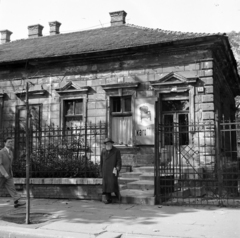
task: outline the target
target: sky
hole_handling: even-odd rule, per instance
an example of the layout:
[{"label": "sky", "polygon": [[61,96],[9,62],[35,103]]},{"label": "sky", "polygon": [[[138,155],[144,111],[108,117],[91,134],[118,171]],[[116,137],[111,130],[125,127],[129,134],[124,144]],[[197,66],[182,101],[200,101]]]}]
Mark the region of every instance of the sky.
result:
[{"label": "sky", "polygon": [[57,21],[61,22],[60,33],[66,33],[110,26],[110,17],[109,12],[124,10],[127,14],[126,23],[146,27],[173,31],[209,33],[226,33],[232,31],[240,32],[240,0],[0,0],[0,30],[9,30],[14,33],[11,36],[11,41],[28,38],[28,26],[38,24],[44,26],[43,35],[49,35],[49,22],[53,21]]}]

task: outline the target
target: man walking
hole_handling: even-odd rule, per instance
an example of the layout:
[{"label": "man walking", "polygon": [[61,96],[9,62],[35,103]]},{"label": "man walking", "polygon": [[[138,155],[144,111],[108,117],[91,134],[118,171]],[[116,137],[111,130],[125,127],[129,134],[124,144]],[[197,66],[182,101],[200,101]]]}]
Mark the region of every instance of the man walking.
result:
[{"label": "man walking", "polygon": [[105,146],[106,147],[102,149],[101,155],[101,159],[100,164],[102,175],[102,191],[104,195],[105,193],[106,199],[105,204],[106,204],[112,203],[112,199],[111,194],[113,191],[118,198],[120,201],[120,193],[119,189],[118,180],[119,173],[121,169],[122,164],[120,151],[115,147],[113,145],[114,143],[111,138],[106,138],[104,141]]},{"label": "man walking", "polygon": [[4,186],[8,191],[12,198],[14,202],[14,207],[17,208],[17,207],[25,205],[26,203],[22,201],[19,201],[21,197],[17,192],[14,185],[13,178],[12,165],[13,159],[13,155],[12,151],[11,151],[13,147],[13,143],[12,138],[9,138],[9,137],[4,140],[4,145],[5,147],[1,150],[0,151],[0,188]]}]

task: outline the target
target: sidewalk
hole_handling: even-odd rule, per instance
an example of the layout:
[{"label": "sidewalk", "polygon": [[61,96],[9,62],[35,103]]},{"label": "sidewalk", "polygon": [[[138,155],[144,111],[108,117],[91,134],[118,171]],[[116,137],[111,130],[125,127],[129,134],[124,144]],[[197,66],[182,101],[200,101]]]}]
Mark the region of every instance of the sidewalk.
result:
[{"label": "sidewalk", "polygon": [[170,237],[187,238],[229,238],[238,238],[240,235],[240,207],[234,208],[200,207],[197,208],[193,207],[148,206],[121,204],[112,204],[106,205],[98,201],[74,200],[40,199],[31,199],[31,208],[32,218],[35,215],[49,214],[45,222],[36,224],[20,224],[4,221],[4,217],[9,216],[17,217],[19,215],[25,216],[26,207],[15,209],[10,203],[10,198],[0,198],[0,238],[6,237],[10,238],[14,237],[21,238],[29,237],[33,238],[38,237],[51,238],[55,237],[82,238],[115,238],[119,237],[126,238],[158,238]]}]

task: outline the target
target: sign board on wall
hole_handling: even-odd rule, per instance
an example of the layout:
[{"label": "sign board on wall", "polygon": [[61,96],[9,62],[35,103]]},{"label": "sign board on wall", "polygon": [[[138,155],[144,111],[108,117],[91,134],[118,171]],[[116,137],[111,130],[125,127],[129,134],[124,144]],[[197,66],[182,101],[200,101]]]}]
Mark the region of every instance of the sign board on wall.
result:
[{"label": "sign board on wall", "polygon": [[138,98],[140,99],[135,99],[135,143],[138,145],[150,145],[154,144],[154,130],[155,110],[155,103],[156,99],[154,98]]}]

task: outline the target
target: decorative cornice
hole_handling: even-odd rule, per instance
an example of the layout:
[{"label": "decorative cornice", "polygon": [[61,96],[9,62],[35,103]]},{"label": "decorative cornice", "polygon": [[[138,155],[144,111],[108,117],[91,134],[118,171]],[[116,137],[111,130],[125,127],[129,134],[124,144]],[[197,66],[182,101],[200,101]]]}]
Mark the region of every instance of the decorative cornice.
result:
[{"label": "decorative cornice", "polygon": [[[46,90],[41,86],[43,85],[34,85],[32,88],[31,86],[28,92],[28,96],[43,96],[47,94],[47,90]],[[24,89],[22,91],[18,91],[14,94],[18,97],[21,98],[26,96],[26,90]]]},{"label": "decorative cornice", "polygon": [[[47,90],[32,90],[28,92],[28,96],[44,96],[47,92]],[[25,91],[17,92],[16,91],[15,95],[20,98],[25,97],[26,97],[26,91],[24,90]]]},{"label": "decorative cornice", "polygon": [[132,88],[137,88],[139,85],[140,84],[135,82],[133,83],[129,83],[113,84],[101,85],[104,90],[110,90],[117,89]]},{"label": "decorative cornice", "polygon": [[71,90],[61,91],[56,90],[58,94],[62,95],[63,94],[71,94],[69,93],[73,94],[78,93],[83,93],[87,94],[89,90],[90,89],[85,88],[87,89],[79,89],[73,90],[75,89]]},{"label": "decorative cornice", "polygon": [[55,89],[57,93],[61,95],[62,94],[66,94],[73,93],[71,94],[78,93],[88,93],[88,92],[90,88],[89,86],[85,86],[79,87],[81,86],[76,83],[74,83],[71,81],[67,83],[61,87]]},{"label": "decorative cornice", "polygon": [[185,78],[185,77],[179,74],[172,72],[162,78],[156,81],[150,81],[151,87],[156,88],[160,87],[161,86],[166,86],[183,85],[187,85],[192,84],[197,82],[198,78],[198,77]]}]

